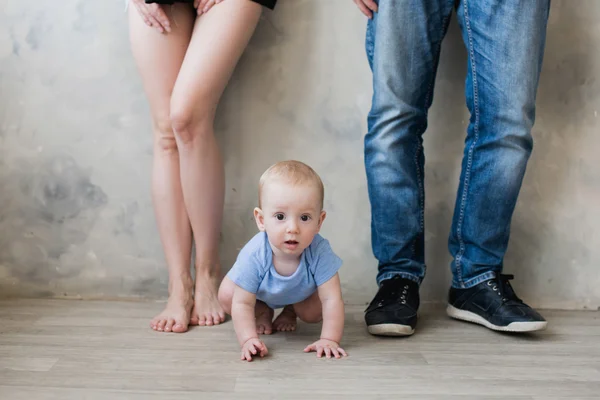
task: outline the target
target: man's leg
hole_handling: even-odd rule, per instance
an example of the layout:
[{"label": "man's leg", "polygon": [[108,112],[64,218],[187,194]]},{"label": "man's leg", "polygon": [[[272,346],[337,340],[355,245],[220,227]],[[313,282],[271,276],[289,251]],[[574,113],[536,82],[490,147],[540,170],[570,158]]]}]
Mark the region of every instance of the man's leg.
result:
[{"label": "man's leg", "polygon": [[373,251],[380,264],[376,282],[380,285],[379,291],[367,309],[365,318],[370,333],[385,335],[405,335],[413,333],[416,322],[416,312],[419,305],[418,286],[425,275],[424,252],[424,160],[422,137],[427,125],[427,112],[432,102],[434,82],[438,63],[441,43],[445,35],[453,6],[454,0],[414,0],[399,2],[395,0],[379,0],[379,10],[368,23],[366,43],[367,56],[373,73],[373,92],[372,106],[368,118],[368,133],[365,138],[365,163],[372,216],[372,241]]},{"label": "man's leg", "polygon": [[[481,323],[493,329],[512,330],[535,330],[545,327],[546,323],[541,316],[520,301],[510,287],[507,276],[501,275],[504,257],[508,244],[511,220],[533,144],[531,132],[535,116],[535,101],[545,43],[545,36],[550,0],[461,0],[457,10],[458,17],[469,56],[466,90],[467,105],[471,115],[449,245],[453,258],[452,267],[453,277],[449,313],[455,317]],[[518,323],[510,329],[511,322]]]}]

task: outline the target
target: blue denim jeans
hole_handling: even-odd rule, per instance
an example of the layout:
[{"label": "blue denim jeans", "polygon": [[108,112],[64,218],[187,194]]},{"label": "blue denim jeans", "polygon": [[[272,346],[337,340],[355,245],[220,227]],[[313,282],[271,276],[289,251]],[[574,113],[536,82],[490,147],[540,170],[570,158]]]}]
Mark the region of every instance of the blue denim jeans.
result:
[{"label": "blue denim jeans", "polygon": [[449,241],[449,250],[452,256],[453,287],[469,288],[500,273],[509,239],[510,224],[532,147],[531,131],[535,116],[535,101],[543,55],[550,0],[379,0],[379,10],[368,23],[366,39],[366,52],[373,75],[373,90],[372,107],[368,116],[368,132],[365,138],[365,162],[372,215],[372,247],[379,264],[377,282],[399,275],[420,283],[425,275],[424,244],[424,158],[422,134],[426,131],[428,110],[431,106],[441,44],[447,30],[451,14],[455,9],[468,55],[468,67],[466,79],[466,103],[471,115],[462,161],[462,167]]}]

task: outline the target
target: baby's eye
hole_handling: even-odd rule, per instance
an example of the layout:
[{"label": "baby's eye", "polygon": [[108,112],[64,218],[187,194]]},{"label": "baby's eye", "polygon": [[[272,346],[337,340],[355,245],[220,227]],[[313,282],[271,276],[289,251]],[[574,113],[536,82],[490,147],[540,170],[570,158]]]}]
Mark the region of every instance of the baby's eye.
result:
[{"label": "baby's eye", "polygon": [[310,220],[310,216],[306,215],[302,215],[301,217],[301,221],[306,222]]},{"label": "baby's eye", "polygon": [[276,213],[278,214],[275,214],[275,218],[280,221],[284,220],[285,217],[284,214],[280,213]]}]

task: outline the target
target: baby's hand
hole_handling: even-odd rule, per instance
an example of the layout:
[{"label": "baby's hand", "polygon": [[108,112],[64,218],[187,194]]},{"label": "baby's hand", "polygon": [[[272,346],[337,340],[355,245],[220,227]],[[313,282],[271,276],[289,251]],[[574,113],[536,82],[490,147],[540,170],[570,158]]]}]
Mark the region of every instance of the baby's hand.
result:
[{"label": "baby's hand", "polygon": [[324,353],[327,358],[331,358],[332,354],[336,358],[341,358],[341,356],[347,356],[346,352],[340,347],[338,343],[327,339],[321,339],[304,348],[304,352],[308,352],[317,351],[317,357],[321,358]]},{"label": "baby's hand", "polygon": [[260,339],[256,338],[250,338],[244,343],[242,347],[241,360],[252,361],[252,356],[257,354],[263,357],[268,354],[268,350],[266,346]]}]

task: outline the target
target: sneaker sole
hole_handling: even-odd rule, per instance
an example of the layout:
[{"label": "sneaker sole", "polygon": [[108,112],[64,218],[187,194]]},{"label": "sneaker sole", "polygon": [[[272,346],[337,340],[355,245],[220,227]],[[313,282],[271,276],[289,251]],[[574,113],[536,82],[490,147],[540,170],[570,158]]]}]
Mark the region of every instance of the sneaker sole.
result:
[{"label": "sneaker sole", "polygon": [[447,314],[452,318],[482,325],[494,331],[513,332],[532,332],[546,329],[547,325],[547,321],[523,322],[513,322],[506,326],[499,326],[492,324],[477,314],[464,310],[458,309],[449,304],[446,310]]},{"label": "sneaker sole", "polygon": [[390,324],[380,324],[368,326],[368,332],[373,335],[380,336],[409,336],[414,333],[414,329],[407,325],[395,324],[388,323]]}]

